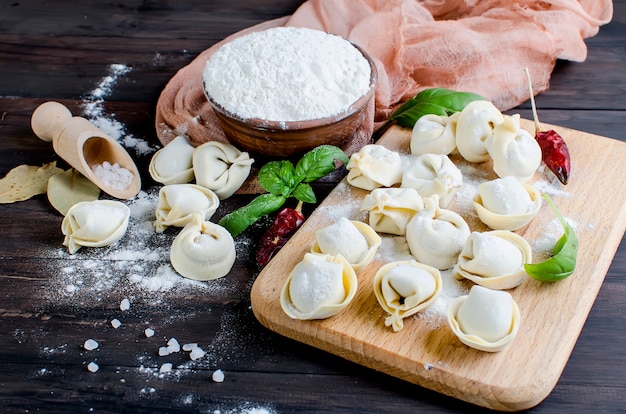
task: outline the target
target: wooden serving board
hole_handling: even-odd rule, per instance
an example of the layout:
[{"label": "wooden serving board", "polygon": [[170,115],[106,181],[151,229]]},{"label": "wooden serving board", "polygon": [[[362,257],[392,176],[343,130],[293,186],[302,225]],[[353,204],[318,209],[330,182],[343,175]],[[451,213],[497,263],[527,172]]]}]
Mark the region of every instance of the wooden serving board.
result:
[{"label": "wooden serving board", "polygon": [[[310,248],[314,240],[316,230],[330,224],[340,216],[363,219],[358,206],[367,192],[350,186],[344,179],[320,205],[288,243],[257,277],[251,292],[252,308],[259,321],[272,331],[371,368],[453,397],[481,406],[503,411],[518,411],[538,405],[551,392],[560,377],[605,277],[626,228],[626,188],[623,183],[622,168],[626,158],[626,143],[565,128],[544,125],[545,129],[554,128],[566,139],[572,157],[572,170],[569,184],[556,189],[551,196],[565,217],[573,222],[579,242],[578,261],[575,273],[567,279],[551,284],[537,282],[530,278],[510,292],[520,307],[522,323],[518,334],[508,347],[497,353],[481,352],[463,345],[452,332],[443,318],[437,322],[419,315],[405,319],[404,328],[396,333],[384,324],[385,314],[373,295],[372,282],[376,270],[385,263],[385,255],[378,254],[368,268],[358,275],[359,283],[357,294],[349,306],[336,315],[325,320],[305,321],[290,319],[281,309],[279,296],[289,272]],[[544,201],[540,214],[525,228],[518,231],[532,245],[541,238],[555,216]],[[391,149],[408,154],[410,131],[394,126],[377,142]],[[473,231],[488,230],[471,210],[455,204],[448,209],[459,208]],[[483,171],[485,179],[496,178],[489,162],[470,167]],[[522,120],[522,126],[531,132],[535,128],[530,121]],[[547,182],[544,174],[537,173],[535,183]],[[463,161],[453,158],[457,165]]]}]

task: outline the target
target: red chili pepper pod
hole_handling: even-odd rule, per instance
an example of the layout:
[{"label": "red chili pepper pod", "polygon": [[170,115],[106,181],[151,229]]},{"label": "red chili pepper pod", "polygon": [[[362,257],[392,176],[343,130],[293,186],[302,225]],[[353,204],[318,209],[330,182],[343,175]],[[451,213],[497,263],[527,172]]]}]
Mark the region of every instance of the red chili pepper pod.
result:
[{"label": "red chili pepper pod", "polygon": [[290,237],[302,224],[306,219],[299,209],[283,208],[277,215],[270,226],[261,238],[256,253],[256,262],[260,267],[264,267],[278,250],[286,244]]},{"label": "red chili pepper pod", "polygon": [[570,156],[568,148],[563,138],[553,130],[546,131],[536,131],[536,138],[542,151],[542,158],[547,167],[554,173],[561,183],[567,184],[570,172]]},{"label": "red chili pepper pod", "polygon": [[570,156],[568,148],[564,139],[554,130],[541,131],[536,108],[531,80],[528,68],[524,68],[527,77],[529,88],[532,111],[535,124],[535,137],[542,151],[542,159],[548,168],[552,171],[562,184],[567,184],[570,173]]}]

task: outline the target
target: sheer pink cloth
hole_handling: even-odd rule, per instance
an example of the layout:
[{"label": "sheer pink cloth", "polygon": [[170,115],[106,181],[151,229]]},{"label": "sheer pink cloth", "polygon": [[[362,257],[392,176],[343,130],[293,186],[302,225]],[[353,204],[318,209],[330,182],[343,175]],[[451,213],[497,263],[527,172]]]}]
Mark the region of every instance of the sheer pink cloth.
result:
[{"label": "sheer pink cloth", "polygon": [[[535,93],[546,90],[557,59],[583,62],[588,53],[584,39],[596,34],[601,26],[612,19],[613,6],[610,0],[366,0],[307,0],[293,15],[263,23],[234,34],[222,42],[253,31],[284,25],[314,28],[342,36],[360,45],[376,60],[379,77],[374,109],[363,128],[345,150],[350,153],[369,141],[374,125],[385,120],[397,105],[425,88],[440,87],[477,93],[492,101],[501,110],[511,109],[530,98],[524,68],[529,68]],[[179,133],[185,133],[195,146],[209,140],[228,141],[219,127],[202,91],[202,70],[208,57],[220,46],[221,42],[206,50],[174,76],[163,90],[156,107],[156,128],[159,139],[165,145]]]}]

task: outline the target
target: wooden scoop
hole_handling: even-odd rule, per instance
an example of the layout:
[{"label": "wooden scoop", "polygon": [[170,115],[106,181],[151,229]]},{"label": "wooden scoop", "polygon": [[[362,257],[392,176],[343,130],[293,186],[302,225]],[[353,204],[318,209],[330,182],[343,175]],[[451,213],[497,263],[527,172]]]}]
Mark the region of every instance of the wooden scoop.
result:
[{"label": "wooden scoop", "polygon": [[[137,168],[133,160],[123,147],[113,138],[103,132],[85,118],[73,116],[70,110],[61,103],[50,101],[39,106],[33,113],[31,119],[31,126],[35,134],[44,141],[51,142],[56,153],[73,167],[95,184],[103,191],[114,197],[122,199],[129,199],[138,194],[141,188],[141,179]],[[116,164],[132,173],[134,177],[131,183],[125,189],[113,188],[102,180],[94,173],[93,166],[107,162],[112,165]]]}]

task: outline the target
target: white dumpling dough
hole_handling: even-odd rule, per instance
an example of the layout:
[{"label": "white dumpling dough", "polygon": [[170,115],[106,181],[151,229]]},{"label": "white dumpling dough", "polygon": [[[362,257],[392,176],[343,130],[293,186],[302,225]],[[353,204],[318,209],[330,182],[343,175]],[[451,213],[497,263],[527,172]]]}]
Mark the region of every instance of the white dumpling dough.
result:
[{"label": "white dumpling dough", "polygon": [[538,190],[528,184],[522,184],[516,177],[508,176],[485,182],[479,185],[477,193],[473,199],[473,204],[482,222],[493,229],[515,231],[527,225],[537,214],[541,206],[541,196]]},{"label": "white dumpling dough", "polygon": [[469,103],[460,113],[457,121],[456,138],[456,143],[458,151],[462,157],[468,161],[477,163],[489,160],[490,156],[486,147],[485,141],[493,136],[495,126],[503,122],[504,118],[500,111],[491,102],[484,100],[478,100]]},{"label": "white dumpling dough", "polygon": [[406,238],[412,255],[420,262],[434,267],[440,270],[449,269],[453,267],[464,244],[470,233],[469,227],[465,220],[456,212],[438,207],[437,197],[424,199],[425,207],[412,218],[406,229]]},{"label": "white dumpling dough", "polygon": [[458,261],[454,269],[458,279],[466,278],[477,284],[493,289],[511,289],[521,284],[526,278],[526,273],[524,267],[524,263],[530,263],[532,259],[532,249],[526,240],[517,234],[506,230],[494,230],[487,232],[472,232],[468,238],[459,256]]},{"label": "white dumpling dough", "polygon": [[433,114],[426,114],[419,118],[412,129],[410,144],[410,150],[412,154],[417,155],[430,153],[447,155],[453,152],[456,147],[456,134],[457,122],[460,112],[456,112],[449,116],[441,116]]},{"label": "white dumpling dough", "polygon": [[527,131],[520,127],[520,118],[519,113],[511,116],[504,116],[504,121],[495,126],[493,135],[485,140],[485,145],[493,162],[493,169],[499,177],[513,176],[524,183],[529,181],[535,173],[540,165],[542,160],[542,151],[536,139]]},{"label": "white dumpling dough", "polygon": [[100,247],[112,244],[119,240],[126,232],[128,225],[130,213],[129,207],[119,201],[109,200],[97,200],[88,202],[80,202],[73,205],[66,214],[61,225],[62,232],[65,236],[63,245],[67,246],[71,254],[77,252],[82,246],[91,247]]},{"label": "white dumpling dough", "polygon": [[233,267],[236,257],[236,251],[234,241],[230,233],[223,227],[215,223],[208,221],[199,213],[194,213],[192,219],[175,238],[170,249],[170,261],[175,270],[184,277],[196,280],[213,280],[227,275]]},{"label": "white dumpling dough", "polygon": [[187,140],[184,136],[180,135],[173,140],[153,155],[149,167],[149,172],[151,176],[155,181],[166,185],[171,184],[181,184],[191,182],[194,178],[194,173],[192,165],[192,156],[194,148]]},{"label": "white dumpling dough", "polygon": [[401,187],[408,187],[415,188],[423,198],[438,195],[440,206],[445,208],[453,201],[456,194],[462,186],[463,180],[462,173],[448,157],[447,155],[439,154],[423,154],[418,156],[411,156],[409,162],[402,175]]},{"label": "white dumpling dough", "polygon": [[353,221],[342,217],[334,223],[315,231],[316,239],[311,249],[312,252],[333,255],[342,255],[357,272],[366,267],[371,261],[381,243],[381,237],[377,234],[375,230],[365,223],[358,221]]},{"label": "white dumpling dough", "polygon": [[373,190],[363,198],[360,210],[369,212],[369,225],[377,232],[404,236],[406,232],[406,226],[413,216],[424,207],[424,202],[418,191],[413,188],[405,188],[392,187],[388,188],[378,188]]},{"label": "white dumpling dough", "polygon": [[400,154],[390,150],[381,145],[373,144],[363,146],[358,152],[352,154],[346,167],[348,170],[347,181],[353,186],[367,190],[371,190],[381,187],[390,187],[401,182],[402,174],[402,164]]},{"label": "white dumpling dough", "polygon": [[438,269],[419,263],[413,260],[388,263],[380,268],[374,277],[373,284],[374,293],[380,306],[390,315],[385,319],[385,326],[391,326],[395,333],[404,327],[404,319],[426,308],[436,300],[442,290],[442,278]]},{"label": "white dumpling dough", "polygon": [[457,337],[466,345],[482,351],[493,352],[500,351],[511,342],[518,332],[520,323],[520,316],[519,307],[508,292],[493,290],[476,285],[471,288],[468,295],[456,298],[449,306],[447,312],[448,324]]},{"label": "white dumpling dough", "polygon": [[358,282],[355,272],[343,256],[335,256],[312,253],[305,253],[304,257],[291,271],[281,291],[280,303],[284,312],[293,319],[309,320],[314,319],[324,319],[336,314],[346,307],[355,296]]},{"label": "white dumpling dough", "polygon": [[204,187],[194,184],[174,184],[163,186],[160,190],[155,213],[156,217],[154,224],[157,232],[162,232],[169,226],[183,227],[191,221],[193,212],[200,212],[206,220],[210,219],[218,207],[220,201],[216,194],[212,191]]},{"label": "white dumpling dough", "polygon": [[193,168],[197,184],[210,189],[222,200],[228,198],[240,188],[249,175],[254,161],[247,152],[242,152],[232,145],[214,141],[209,141],[197,147],[193,153]]}]

